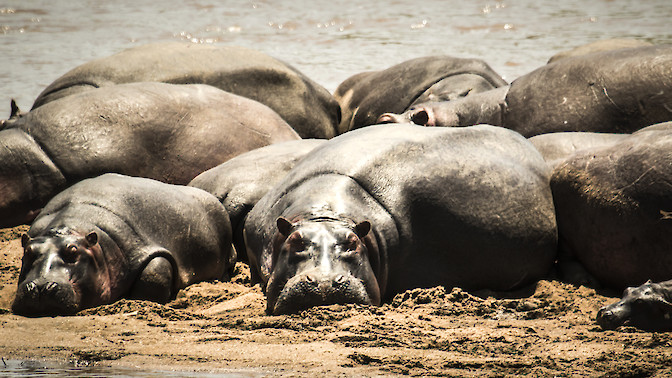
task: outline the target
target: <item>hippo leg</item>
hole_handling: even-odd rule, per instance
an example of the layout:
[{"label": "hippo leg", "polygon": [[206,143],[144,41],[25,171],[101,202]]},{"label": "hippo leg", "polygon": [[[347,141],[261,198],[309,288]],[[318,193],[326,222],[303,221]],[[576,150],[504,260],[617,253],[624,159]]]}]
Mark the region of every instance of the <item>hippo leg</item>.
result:
[{"label": "hippo leg", "polygon": [[173,268],[171,263],[164,257],[156,257],[148,263],[131,289],[129,295],[130,299],[148,300],[160,303],[166,303],[171,297],[171,291],[173,279]]}]

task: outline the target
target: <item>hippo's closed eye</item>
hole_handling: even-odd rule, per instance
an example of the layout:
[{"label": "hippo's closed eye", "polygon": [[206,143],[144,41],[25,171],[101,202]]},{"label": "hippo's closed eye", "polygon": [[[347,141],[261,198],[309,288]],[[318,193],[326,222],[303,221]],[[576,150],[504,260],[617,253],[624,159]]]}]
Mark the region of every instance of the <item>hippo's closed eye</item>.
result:
[{"label": "hippo's closed eye", "polygon": [[70,244],[63,250],[62,255],[64,262],[69,263],[74,263],[76,262],[79,255],[77,246],[73,244]]}]

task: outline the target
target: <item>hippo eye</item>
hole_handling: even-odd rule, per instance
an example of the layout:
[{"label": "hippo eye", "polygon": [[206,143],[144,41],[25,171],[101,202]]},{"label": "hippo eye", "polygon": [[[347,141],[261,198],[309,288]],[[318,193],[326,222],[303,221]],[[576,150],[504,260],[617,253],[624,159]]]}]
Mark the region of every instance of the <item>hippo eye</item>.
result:
[{"label": "hippo eye", "polygon": [[65,249],[63,255],[64,260],[68,262],[73,262],[75,261],[78,254],[78,250],[77,246],[73,245],[68,245]]}]

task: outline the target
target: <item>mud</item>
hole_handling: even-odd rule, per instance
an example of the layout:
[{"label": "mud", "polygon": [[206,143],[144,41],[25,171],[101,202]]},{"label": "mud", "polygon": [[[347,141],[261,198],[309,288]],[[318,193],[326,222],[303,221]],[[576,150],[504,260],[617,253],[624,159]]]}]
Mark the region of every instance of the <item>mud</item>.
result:
[{"label": "mud", "polygon": [[165,305],[141,301],[122,300],[113,304],[89,309],[69,317],[26,318],[12,314],[10,309],[20,268],[21,251],[19,238],[25,227],[0,230],[0,356],[7,360],[41,360],[69,362],[82,367],[87,365],[199,372],[234,373],[249,376],[277,375],[298,376],[366,376],[387,375],[485,377],[521,376],[569,376],[640,377],[672,375],[672,335],[668,333],[649,333],[624,326],[614,331],[603,331],[593,322],[598,308],[617,299],[614,293],[602,293],[583,286],[577,287],[550,279],[515,293],[466,292],[458,288],[415,289],[400,294],[384,306],[336,305],[313,308],[296,315],[269,316],[264,313],[265,301],[260,288],[249,284],[249,269],[240,262],[231,282],[204,282],[180,291],[174,300]]}]

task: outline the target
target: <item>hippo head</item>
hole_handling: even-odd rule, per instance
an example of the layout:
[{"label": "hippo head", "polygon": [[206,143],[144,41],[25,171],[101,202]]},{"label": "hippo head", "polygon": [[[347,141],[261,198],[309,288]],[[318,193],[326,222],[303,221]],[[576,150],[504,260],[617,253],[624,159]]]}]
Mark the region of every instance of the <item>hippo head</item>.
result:
[{"label": "hippo head", "polygon": [[103,278],[108,273],[98,242],[98,234],[94,231],[85,235],[61,230],[51,232],[47,235],[31,238],[25,233],[21,239],[24,251],[17,292],[12,308],[14,313],[27,316],[64,315],[73,314],[79,310],[101,304],[109,301],[110,289]]},{"label": "hippo head", "polygon": [[597,322],[603,329],[608,330],[614,329],[620,326],[627,325],[649,331],[663,331],[672,329],[672,303],[669,302],[670,287],[665,287],[664,285],[648,282],[636,288],[632,287],[627,288],[624,292],[623,297],[620,301],[604,307],[599,310],[596,319]]},{"label": "hippo head", "polygon": [[380,304],[381,292],[374,270],[378,265],[378,253],[375,240],[371,235],[371,225],[367,220],[357,224],[331,218],[315,219],[293,223],[281,216],[277,221],[278,230],[274,244],[272,270],[266,289],[268,303],[267,312],[274,314],[295,313],[313,306],[345,303]]}]

